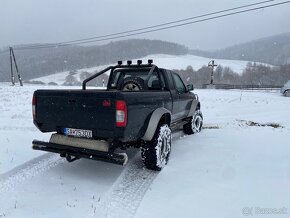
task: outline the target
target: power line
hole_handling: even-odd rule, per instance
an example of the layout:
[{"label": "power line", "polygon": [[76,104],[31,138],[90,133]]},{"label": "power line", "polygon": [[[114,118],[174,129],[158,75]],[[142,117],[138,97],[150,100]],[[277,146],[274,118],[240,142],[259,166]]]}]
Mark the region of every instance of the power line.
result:
[{"label": "power line", "polygon": [[[91,38],[75,40],[64,42],[46,45],[40,45],[34,44],[30,46],[27,46],[15,48],[15,50],[23,50],[51,48],[61,46],[65,46],[83,44],[95,42],[105,41],[115,39],[125,38],[130,36],[134,36],[159,31],[174,28],[188,25],[207,21],[234,15],[258,10],[277,6],[285,4],[290,3],[290,1],[286,1],[278,3],[266,5],[248,9],[238,11],[215,16],[188,22],[183,23],[186,21],[191,20],[216,14],[223,13],[227,11],[230,11],[265,3],[274,1],[276,0],[269,0],[265,1],[256,3],[237,7],[220,11],[210,13],[193,17],[175,21],[170,22],[156,25],[142,28],[137,28],[139,29],[125,31],[101,36],[91,37]],[[176,24],[174,25],[166,26],[170,24]],[[128,32],[130,34],[124,34]],[[3,53],[7,51],[0,52]]]},{"label": "power line", "polygon": [[168,29],[184,26],[197,23],[203,22],[220,18],[234,15],[248,12],[258,10],[276,6],[284,4],[290,3],[290,1],[286,1],[284,2],[278,3],[270,5],[264,6],[259,7],[230,13],[222,15],[212,17],[198,20],[170,26],[151,30],[134,33],[120,36],[104,38],[104,39],[93,40],[89,40],[84,42],[71,43],[67,44],[62,44],[64,45],[68,45],[83,44],[95,42],[103,41],[121,38],[132,36],[139,35],[147,33],[155,32]]},{"label": "power line", "polygon": [[148,33],[155,32],[168,29],[184,26],[197,23],[203,22],[220,18],[248,12],[253,11],[259,10],[285,4],[290,3],[290,1],[286,1],[278,3],[248,9],[243,10],[225,14],[220,15],[202,19],[174,25],[158,28],[150,30],[142,31],[134,33],[122,35],[120,36],[115,36],[98,39],[89,40],[85,41],[68,43],[64,44],[56,44],[47,46],[31,47],[17,48],[17,50],[33,49],[50,48],[59,46],[63,46],[76,45],[89,43],[96,42],[105,41],[115,39],[125,38],[130,36],[134,36]]},{"label": "power line", "polygon": [[[141,28],[134,29],[126,31],[118,32],[116,33],[103,35],[80,39],[68,41],[65,41],[57,43],[51,43],[54,44],[58,44],[56,45],[64,44],[68,44],[78,42],[86,41],[90,40],[97,39],[105,38],[114,36],[127,34],[130,33],[142,31],[146,30],[174,24],[183,22],[200,18],[214,15],[239,9],[240,9],[253,6],[267,3],[272,2],[277,0],[266,0],[268,1],[263,1],[251,4],[245,5],[227,9],[214,12],[212,12],[205,14],[192,17],[178,20],[164,23],[159,24],[145,27]],[[26,47],[38,47],[42,45],[40,45],[29,45]]]}]

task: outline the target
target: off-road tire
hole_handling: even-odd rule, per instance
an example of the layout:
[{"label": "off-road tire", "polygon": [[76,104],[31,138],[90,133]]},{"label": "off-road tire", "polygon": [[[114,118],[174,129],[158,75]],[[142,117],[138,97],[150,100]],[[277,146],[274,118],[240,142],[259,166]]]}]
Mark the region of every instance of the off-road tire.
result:
[{"label": "off-road tire", "polygon": [[137,91],[144,90],[144,80],[140,79],[142,78],[134,77],[127,77],[129,78],[125,78],[120,86],[120,88],[119,89],[123,91]]},{"label": "off-road tire", "polygon": [[289,97],[290,97],[290,90],[289,89],[284,92],[284,96]]},{"label": "off-road tire", "polygon": [[202,114],[200,110],[196,110],[193,116],[191,117],[190,118],[189,122],[184,125],[183,127],[185,134],[187,134],[189,135],[197,133],[201,131],[203,123],[203,118]]},{"label": "off-road tire", "polygon": [[171,150],[172,136],[171,130],[167,124],[159,125],[151,141],[147,142],[144,142],[144,144],[141,149],[141,154],[143,162],[146,167],[146,168],[157,171],[160,171],[168,162]]}]

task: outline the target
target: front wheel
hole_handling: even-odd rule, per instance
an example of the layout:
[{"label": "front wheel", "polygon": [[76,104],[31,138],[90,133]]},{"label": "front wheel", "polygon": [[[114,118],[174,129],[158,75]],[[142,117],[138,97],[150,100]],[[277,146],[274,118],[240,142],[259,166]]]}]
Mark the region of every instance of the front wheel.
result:
[{"label": "front wheel", "polygon": [[284,93],[284,96],[289,97],[290,97],[290,90],[286,90]]},{"label": "front wheel", "polygon": [[202,114],[200,110],[196,110],[194,114],[190,119],[190,121],[183,126],[185,134],[189,134],[188,135],[200,132],[202,128],[203,122],[203,118]]},{"label": "front wheel", "polygon": [[152,170],[159,171],[167,164],[171,150],[172,134],[170,129],[168,125],[166,124],[165,124],[158,127],[152,140],[148,142],[145,142],[141,149],[141,154],[143,162],[146,167],[147,168]]}]

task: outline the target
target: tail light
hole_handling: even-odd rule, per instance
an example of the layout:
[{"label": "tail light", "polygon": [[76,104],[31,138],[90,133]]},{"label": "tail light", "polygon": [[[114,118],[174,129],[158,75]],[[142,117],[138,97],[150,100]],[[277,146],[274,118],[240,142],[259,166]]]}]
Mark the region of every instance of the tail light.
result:
[{"label": "tail light", "polygon": [[32,112],[33,118],[35,121],[36,117],[36,97],[37,96],[33,95],[32,102]]},{"label": "tail light", "polygon": [[126,127],[127,121],[127,107],[126,102],[121,100],[117,100],[116,103],[116,126],[119,127]]}]

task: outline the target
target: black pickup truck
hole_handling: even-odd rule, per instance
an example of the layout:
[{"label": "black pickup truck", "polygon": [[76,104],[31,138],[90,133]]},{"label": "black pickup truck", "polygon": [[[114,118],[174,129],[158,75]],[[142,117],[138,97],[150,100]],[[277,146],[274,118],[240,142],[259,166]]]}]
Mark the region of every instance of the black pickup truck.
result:
[{"label": "black pickup truck", "polygon": [[[146,167],[153,170],[161,170],[167,163],[171,149],[172,131],[182,128],[186,134],[198,133],[202,129],[203,118],[200,109],[200,103],[197,95],[191,92],[193,85],[185,85],[178,74],[170,70],[159,68],[150,60],[145,65],[139,59],[135,65],[129,60],[126,65],[119,61],[117,65],[108,67],[83,81],[82,90],[35,90],[32,102],[33,122],[41,132],[54,132],[48,142],[33,140],[33,149],[57,153],[71,162],[80,158],[86,158],[111,162],[124,165],[128,159],[127,154],[120,151],[130,147],[141,148],[142,159]],[[108,83],[106,90],[87,88],[87,83],[105,73],[109,75]]]}]

